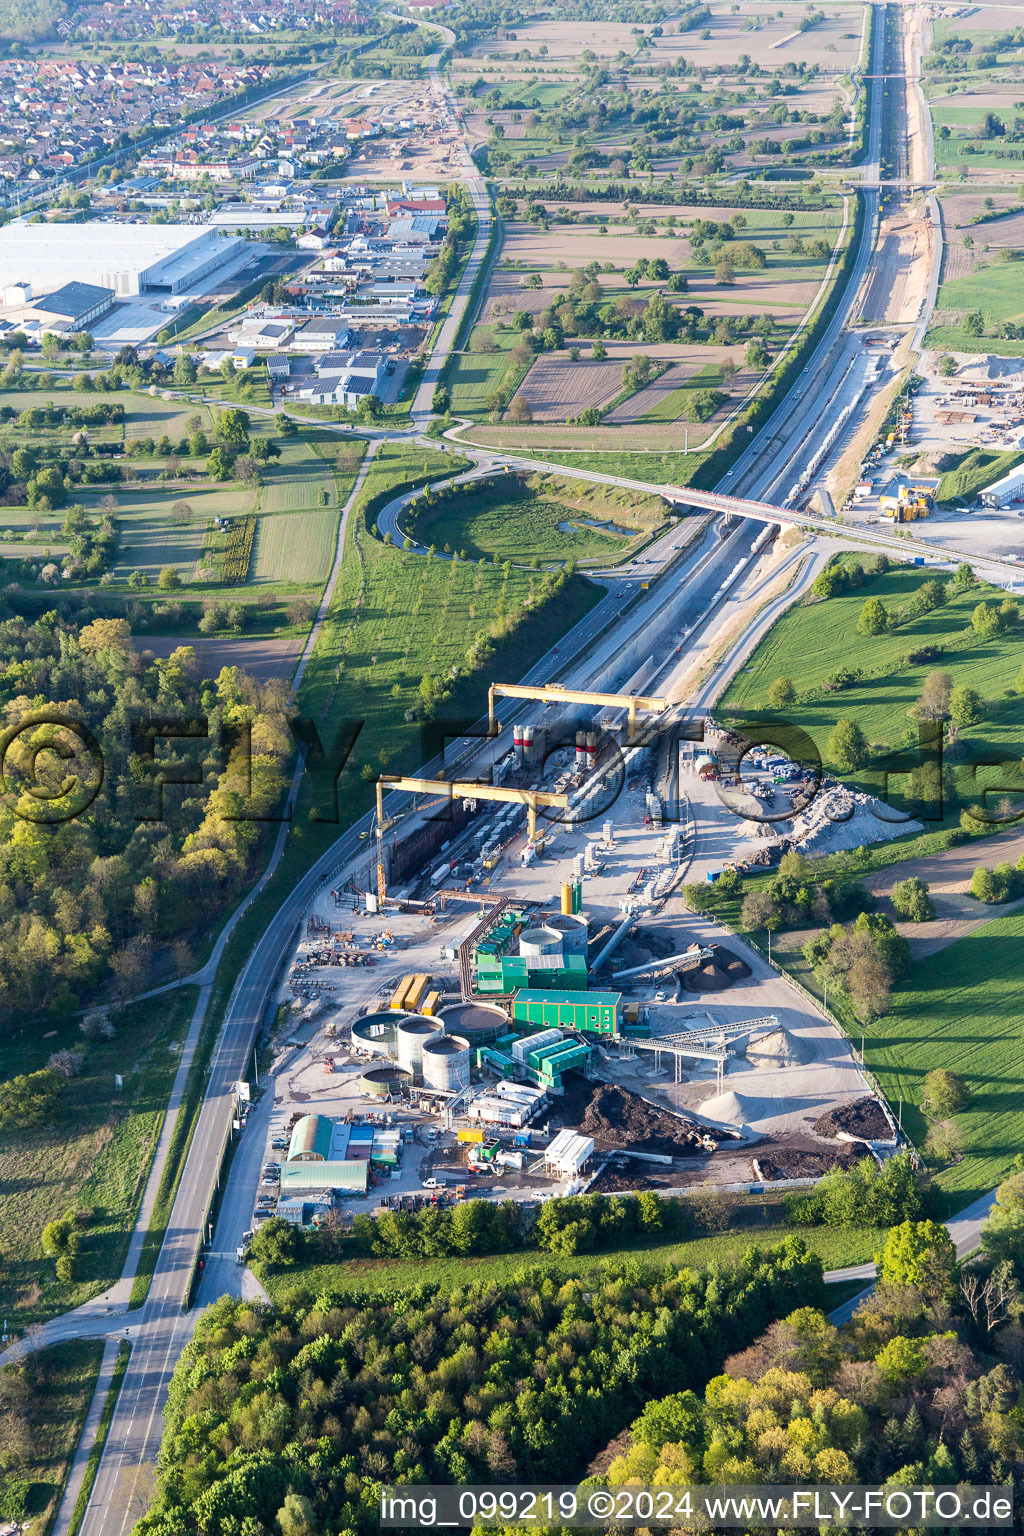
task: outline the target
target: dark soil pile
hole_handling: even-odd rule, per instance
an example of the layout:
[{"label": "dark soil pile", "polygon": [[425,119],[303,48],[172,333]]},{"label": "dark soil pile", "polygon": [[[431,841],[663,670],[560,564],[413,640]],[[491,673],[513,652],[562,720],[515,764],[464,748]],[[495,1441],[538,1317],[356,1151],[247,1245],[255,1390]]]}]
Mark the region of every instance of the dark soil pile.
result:
[{"label": "dark soil pile", "polygon": [[654,1106],[623,1087],[602,1084],[595,1090],[579,1125],[582,1132],[609,1147],[632,1147],[653,1153],[671,1156],[700,1150],[702,1134],[695,1124]]},{"label": "dark soil pile", "polygon": [[816,1134],[823,1137],[835,1138],[840,1131],[869,1140],[890,1140],[893,1133],[888,1120],[878,1101],[872,1095],[828,1111],[815,1122],[813,1128]]},{"label": "dark soil pile", "polygon": [[751,976],[751,968],[739,956],[720,946],[714,946],[712,959],[700,966],[683,973],[681,978],[683,986],[687,991],[698,993],[723,991],[735,983]]},{"label": "dark soil pile", "polygon": [[864,1152],[847,1143],[838,1143],[833,1147],[824,1147],[803,1138],[790,1138],[785,1140],[768,1140],[757,1148],[755,1156],[764,1180],[776,1180],[817,1177],[826,1174],[834,1168],[859,1161]]}]

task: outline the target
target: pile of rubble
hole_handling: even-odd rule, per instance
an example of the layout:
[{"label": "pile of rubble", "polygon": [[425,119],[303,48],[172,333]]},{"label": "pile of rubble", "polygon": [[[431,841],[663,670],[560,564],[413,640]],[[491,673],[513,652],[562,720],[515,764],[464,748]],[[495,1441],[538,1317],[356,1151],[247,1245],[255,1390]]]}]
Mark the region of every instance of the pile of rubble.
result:
[{"label": "pile of rubble", "polygon": [[912,832],[924,830],[920,822],[900,815],[873,796],[837,784],[822,788],[805,811],[793,817],[793,844],[808,856],[819,856],[885,841]]},{"label": "pile of rubble", "polygon": [[627,1089],[617,1085],[601,1085],[596,1090],[584,1113],[580,1127],[582,1132],[607,1147],[631,1148],[662,1155],[692,1154],[704,1150],[708,1129],[694,1122],[655,1106]]}]

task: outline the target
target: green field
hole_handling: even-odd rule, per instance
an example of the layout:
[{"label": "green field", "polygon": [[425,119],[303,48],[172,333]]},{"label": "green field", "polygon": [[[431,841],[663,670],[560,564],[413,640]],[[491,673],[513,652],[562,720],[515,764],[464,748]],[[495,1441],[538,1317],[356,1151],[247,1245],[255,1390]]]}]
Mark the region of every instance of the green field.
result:
[{"label": "green field", "polygon": [[565,466],[569,470],[578,469],[617,476],[656,486],[680,486],[689,484],[709,455],[698,451],[672,453],[662,452],[628,451],[623,452],[532,449],[525,446],[514,450],[517,456],[528,457]]},{"label": "green field", "polygon": [[[442,549],[457,549],[473,560],[483,556],[525,564],[537,559],[543,563],[577,560],[619,559],[642,532],[659,525],[662,509],[655,500],[597,485],[586,486],[539,475],[528,484],[511,477],[501,477],[493,487],[474,485],[456,496],[413,513],[412,528],[418,541]],[[612,528],[594,527],[587,524],[611,522]]]},{"label": "green field", "polygon": [[[191,579],[200,560],[205,530],[215,516],[236,517],[247,513],[252,509],[253,495],[251,489],[206,482],[173,488],[145,489],[130,485],[103,487],[81,495],[81,503],[94,515],[100,515],[104,497],[112,493],[117,503],[116,517],[120,539],[119,559],[114,569],[115,576],[123,580],[139,568],[153,581],[163,566],[175,565],[185,582]],[[172,506],[179,500],[187,501],[194,513],[191,523],[179,526],[172,522]]]},{"label": "green field", "polygon": [[[990,264],[968,276],[943,283],[939,291],[937,302],[938,308],[964,312],[980,310],[984,316],[987,328],[1006,321],[1018,322],[1024,319],[1024,264],[1013,262],[999,262]],[[984,344],[976,337],[973,341],[973,349],[978,351]]]},{"label": "green field", "polygon": [[[509,355],[518,343],[518,334],[501,326],[485,327],[476,326],[471,334],[468,349],[454,355],[446,379],[451,395],[451,408],[454,415],[483,416],[487,414],[487,399],[496,390],[503,387],[509,398],[529,370],[512,366]],[[480,345],[482,335],[491,336],[498,351],[481,351]]]},{"label": "green field", "polygon": [[322,584],[326,579],[333,561],[338,511],[336,507],[326,507],[318,510],[263,516],[258,521],[253,562],[248,583],[262,584],[284,582],[298,584]]},{"label": "green field", "polygon": [[832,1229],[789,1226],[782,1224],[723,1233],[715,1236],[567,1257],[532,1251],[477,1257],[405,1260],[352,1260],[344,1263],[312,1265],[267,1276],[265,1282],[274,1300],[283,1300],[296,1285],[315,1294],[329,1292],[356,1297],[381,1290],[382,1283],[399,1290],[414,1289],[425,1284],[444,1290],[470,1285],[506,1284],[525,1272],[541,1269],[556,1284],[572,1279],[596,1279],[603,1270],[629,1261],[697,1267],[737,1260],[752,1244],[765,1247],[796,1235],[821,1257],[827,1270],[870,1260],[880,1244],[881,1232],[875,1227]]},{"label": "green field", "polygon": [[938,1174],[938,1184],[952,1196],[951,1206],[957,1209],[996,1185],[1022,1147],[1024,1097],[1024,979],[1018,946],[1024,941],[1024,913],[1019,911],[999,918],[911,968],[893,996],[891,1011],[866,1029],[866,1058],[892,1105],[902,1096],[906,1128],[919,1147],[929,1125],[920,1108],[924,1075],[934,1067],[944,1067],[962,1076],[971,1093],[971,1102],[956,1122],[965,1135],[965,1159]]},{"label": "green field", "polygon": [[693,390],[719,388],[722,382],[721,369],[714,365],[705,365],[698,373],[665,396],[641,417],[642,422],[669,422],[678,420],[684,411],[688,397]]},{"label": "green field", "polygon": [[[182,1039],[195,1004],[196,988],[188,987],[115,1014],[116,1038],[88,1042],[85,1070],[65,1087],[58,1102],[56,1124],[0,1132],[0,1311],[18,1331],[81,1304],[119,1276],[169,1094]],[[39,1239],[44,1224],[70,1208],[94,1211],[84,1230],[76,1280],[68,1285],[55,1279],[53,1260],[42,1256]],[[84,1043],[73,1019],[47,1040],[6,1039],[0,1050],[0,1071],[3,1077],[44,1067],[51,1051]],[[115,1071],[124,1077],[123,1093],[114,1092]]]},{"label": "green field", "polygon": [[[980,584],[952,597],[946,605],[876,637],[858,635],[856,623],[866,598],[878,596],[890,612],[905,604],[928,577],[925,572],[901,566],[866,582],[860,589],[823,601],[800,601],[777,622],[730,685],[720,704],[723,716],[737,719],[771,713],[766,696],[770,683],[778,676],[789,676],[798,694],[797,702],[785,711],[786,719],[806,729],[824,757],[828,735],[839,716],[858,721],[869,743],[890,747],[910,740],[915,727],[907,714],[920,695],[926,675],[938,666],[951,674],[954,684],[967,683],[986,700],[983,722],[960,731],[957,755],[951,766],[961,797],[969,802],[977,798],[984,782],[1005,783],[997,767],[975,773],[975,765],[1017,762],[1024,752],[1024,731],[1017,696],[1006,696],[1020,674],[1020,635],[1010,632],[985,641],[967,631],[973,609],[981,599],[997,602],[1006,594]],[[827,693],[823,687],[830,674],[841,668],[862,669],[862,680],[840,693]],[[911,663],[907,654],[924,646],[936,648],[932,659]],[[858,776],[868,784],[868,769]]]},{"label": "green field", "polygon": [[260,515],[250,583],[322,584],[328,576],[334,555],[339,508],[331,464],[314,448],[314,441],[322,442],[325,453],[337,450],[359,462],[361,444],[340,442],[338,435],[307,428],[301,437],[281,443],[281,460],[268,465],[258,503]]},{"label": "green field", "polygon": [[991,337],[987,338],[970,335],[960,327],[948,326],[935,326],[926,333],[925,342],[926,348],[941,351],[945,350],[972,353],[989,350],[996,345],[1000,355],[1017,357],[1024,356],[1024,342]]}]

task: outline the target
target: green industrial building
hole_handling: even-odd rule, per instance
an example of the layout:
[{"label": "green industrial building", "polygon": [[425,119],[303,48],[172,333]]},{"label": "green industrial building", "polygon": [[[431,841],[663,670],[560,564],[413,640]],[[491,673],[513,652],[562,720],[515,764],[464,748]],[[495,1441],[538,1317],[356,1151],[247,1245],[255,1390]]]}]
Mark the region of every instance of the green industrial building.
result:
[{"label": "green industrial building", "polygon": [[569,992],[559,993],[542,989],[519,989],[513,997],[511,1022],[516,1026],[534,1029],[564,1028],[586,1033],[614,1036],[620,1032],[621,1010],[621,993],[593,991],[580,994]]},{"label": "green industrial building", "polygon": [[585,991],[587,986],[587,968],[585,956],[580,955],[561,956],[562,963],[557,967],[530,968],[527,959],[518,955],[487,955],[478,949],[476,953],[477,978],[475,990],[481,994],[507,994],[520,989],[533,989],[547,991]]}]

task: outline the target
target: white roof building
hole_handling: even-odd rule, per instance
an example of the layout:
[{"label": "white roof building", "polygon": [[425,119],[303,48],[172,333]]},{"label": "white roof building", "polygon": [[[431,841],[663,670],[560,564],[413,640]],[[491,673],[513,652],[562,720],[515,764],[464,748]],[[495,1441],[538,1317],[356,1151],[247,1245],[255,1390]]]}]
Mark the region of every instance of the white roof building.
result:
[{"label": "white roof building", "polygon": [[245,246],[239,238],[227,238],[207,227],[183,224],[156,225],[94,221],[82,223],[32,225],[15,221],[0,228],[0,287],[23,280],[31,283],[33,293],[39,296],[75,280],[111,289],[118,298],[158,289],[177,293],[195,288],[203,279],[237,255]]},{"label": "white roof building", "polygon": [[575,1177],[590,1159],[594,1150],[594,1139],[580,1135],[568,1129],[559,1132],[543,1154],[545,1165],[561,1177],[568,1178]]}]

